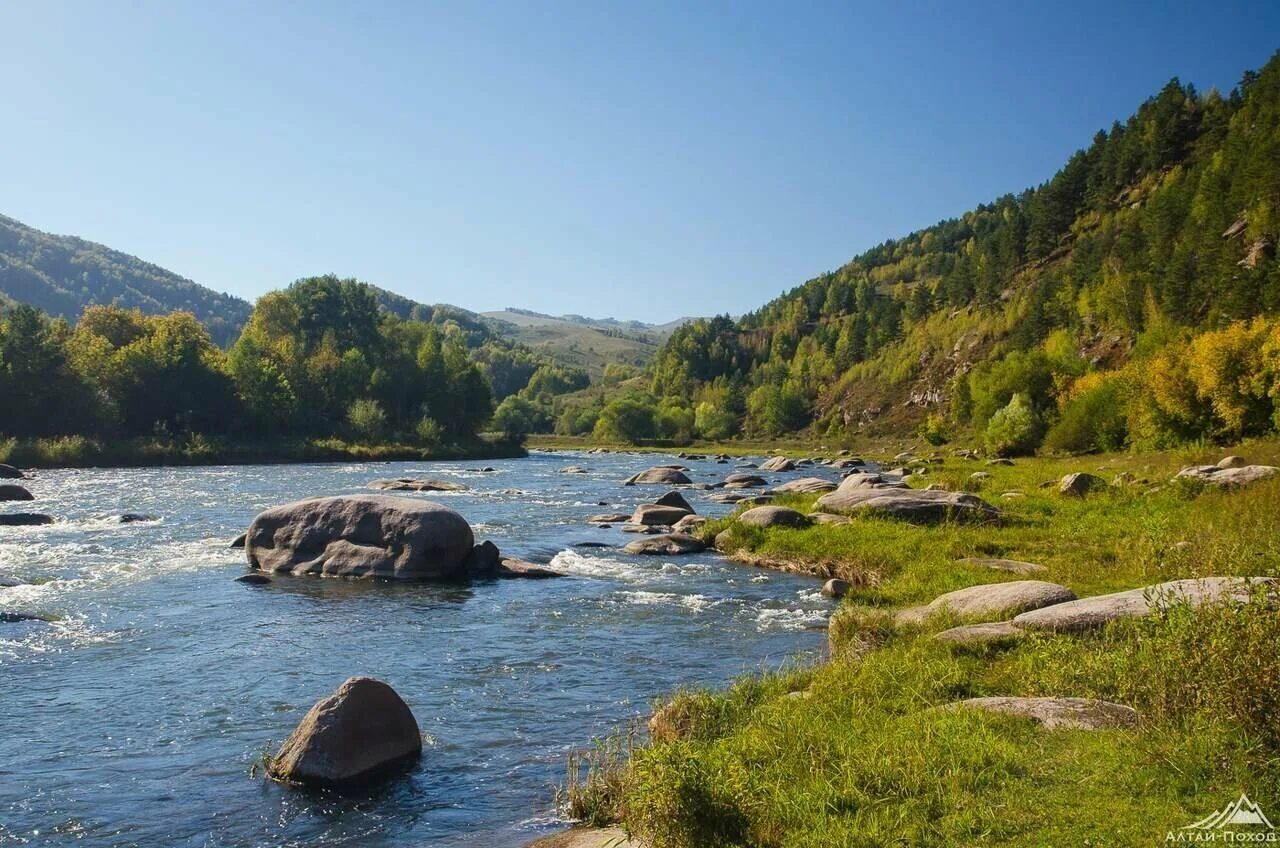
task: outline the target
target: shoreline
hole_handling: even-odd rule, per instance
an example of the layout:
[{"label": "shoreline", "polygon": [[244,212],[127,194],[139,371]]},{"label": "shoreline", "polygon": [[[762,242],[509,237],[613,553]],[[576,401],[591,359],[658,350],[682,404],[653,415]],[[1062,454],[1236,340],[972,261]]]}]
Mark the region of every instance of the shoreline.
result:
[{"label": "shoreline", "polygon": [[467,443],[429,448],[399,444],[369,445],[351,444],[335,440],[289,440],[258,442],[185,444],[159,440],[128,440],[109,442],[79,437],[66,437],[62,439],[22,440],[11,446],[0,461],[25,470],[42,470],[84,468],[129,468],[307,464],[344,462],[455,461],[524,458],[529,452],[522,443],[482,439]]}]

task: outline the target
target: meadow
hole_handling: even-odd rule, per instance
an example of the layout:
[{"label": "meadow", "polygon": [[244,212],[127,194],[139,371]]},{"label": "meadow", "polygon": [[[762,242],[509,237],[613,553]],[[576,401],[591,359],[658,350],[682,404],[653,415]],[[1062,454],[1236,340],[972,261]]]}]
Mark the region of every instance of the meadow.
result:
[{"label": "meadow", "polygon": [[[565,795],[572,815],[591,824],[618,822],[653,848],[689,846],[1054,845],[1154,845],[1246,793],[1265,811],[1280,811],[1280,619],[1269,596],[1259,592],[1245,604],[1171,605],[1160,614],[1111,624],[1086,635],[1031,633],[1011,643],[965,646],[944,643],[935,634],[963,622],[949,612],[911,623],[896,615],[954,589],[1021,578],[957,560],[968,557],[997,557],[1038,563],[1047,570],[1034,578],[1064,584],[1082,597],[1202,576],[1280,576],[1280,477],[1226,492],[1172,477],[1184,465],[1218,461],[1224,450],[1201,446],[1172,452],[1019,459],[1010,467],[947,455],[910,481],[975,492],[1004,511],[999,524],[920,527],[886,519],[856,518],[848,524],[762,530],[721,519],[701,531],[732,555],[848,580],[852,587],[829,624],[830,656],[825,662],[745,677],[724,691],[682,691],[661,705],[648,728],[633,728],[573,759]],[[945,706],[966,698],[996,695],[1086,697],[1125,704],[1138,710],[1136,727],[1100,730],[1044,729],[1026,719]],[[1077,470],[1096,474],[1109,484],[1081,499],[1059,494],[1057,479]],[[1280,443],[1260,440],[1233,449],[1253,463],[1277,465]],[[807,512],[816,495],[777,500]]]}]

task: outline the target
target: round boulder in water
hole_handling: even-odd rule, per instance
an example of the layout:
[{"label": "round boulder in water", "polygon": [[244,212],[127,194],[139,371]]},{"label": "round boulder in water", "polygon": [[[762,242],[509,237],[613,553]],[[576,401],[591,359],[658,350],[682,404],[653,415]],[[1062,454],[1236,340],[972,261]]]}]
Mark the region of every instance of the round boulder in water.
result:
[{"label": "round boulder in water", "polygon": [[0,487],[0,501],[30,501],[34,499],[33,495],[24,487],[16,484],[2,484]]},{"label": "round boulder in water", "polygon": [[251,566],[265,572],[361,578],[384,578],[404,580],[445,580],[463,577],[474,540],[470,526],[462,516],[445,506],[425,500],[381,495],[355,495],[314,498],[269,509],[256,517],[247,532],[246,553]]},{"label": "round boulder in water", "polygon": [[414,762],[420,757],[422,746],[420,730],[410,709],[390,685],[369,677],[351,677],[332,694],[314,704],[271,761],[267,770],[276,779],[310,786],[345,787],[361,784]]}]

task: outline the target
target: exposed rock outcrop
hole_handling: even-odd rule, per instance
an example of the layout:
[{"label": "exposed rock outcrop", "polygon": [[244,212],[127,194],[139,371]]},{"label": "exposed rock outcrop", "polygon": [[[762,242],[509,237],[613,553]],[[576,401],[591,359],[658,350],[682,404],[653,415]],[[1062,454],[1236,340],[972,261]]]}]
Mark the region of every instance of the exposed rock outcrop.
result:
[{"label": "exposed rock outcrop", "polygon": [[[1280,468],[1274,466],[1256,465],[1230,465],[1223,467],[1220,462],[1218,465],[1195,466],[1182,469],[1176,476],[1180,478],[1189,478],[1199,480],[1212,485],[1224,488],[1240,487],[1272,476],[1280,472]],[[1227,459],[1239,459],[1234,456]]]},{"label": "exposed rock outcrop", "polygon": [[1088,730],[1129,728],[1137,724],[1138,714],[1131,707],[1095,699],[1054,697],[985,697],[963,700],[950,706],[957,708],[975,708],[1030,719],[1046,729],[1069,729]]},{"label": "exposed rock outcrop", "polygon": [[823,493],[833,491],[838,488],[836,483],[822,478],[806,477],[786,482],[774,488],[772,493],[793,493],[804,494]]},{"label": "exposed rock outcrop", "polygon": [[1003,617],[1076,600],[1076,594],[1066,586],[1038,580],[1022,580],[973,586],[944,594],[934,599],[928,606],[930,614],[947,610],[959,616],[980,616]]},{"label": "exposed rock outcrop", "polygon": [[813,521],[805,514],[787,507],[767,505],[755,507],[744,512],[737,518],[738,522],[746,525],[766,528],[779,526],[797,528],[809,526]]},{"label": "exposed rock outcrop", "polygon": [[1275,578],[1206,577],[1198,579],[1177,580],[1122,592],[1084,598],[1020,614],[1013,619],[1013,624],[1026,629],[1079,633],[1099,628],[1112,621],[1145,616],[1171,604],[1184,603],[1197,607],[1219,602],[1243,602],[1261,588],[1273,591],[1278,588]]},{"label": "exposed rock outcrop", "polygon": [[929,491],[909,488],[900,478],[878,474],[854,473],[845,478],[837,489],[820,497],[815,507],[820,511],[848,515],[862,513],[882,515],[914,523],[929,524],[947,521],[993,521],[1000,517],[1000,511],[975,495],[941,490]]}]

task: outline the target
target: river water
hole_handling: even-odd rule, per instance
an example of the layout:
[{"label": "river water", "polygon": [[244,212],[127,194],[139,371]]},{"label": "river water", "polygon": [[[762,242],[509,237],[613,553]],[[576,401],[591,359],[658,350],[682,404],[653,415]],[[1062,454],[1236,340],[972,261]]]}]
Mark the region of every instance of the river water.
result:
[{"label": "river water", "polygon": [[[38,500],[6,507],[52,513],[57,525],[0,529],[0,581],[26,584],[0,589],[0,611],[42,615],[53,621],[0,623],[0,845],[159,846],[518,846],[559,825],[554,801],[566,754],[648,713],[652,699],[681,685],[720,685],[741,674],[814,656],[824,641],[821,627],[833,605],[819,595],[816,580],[732,564],[713,553],[671,558],[630,556],[619,549],[571,548],[576,541],[622,544],[635,537],[583,523],[592,512],[625,511],[666,491],[661,487],[622,487],[622,479],[670,457],[536,453],[523,460],[448,463],[389,463],[40,471],[25,483]],[[372,479],[405,476],[460,481],[468,491],[422,495],[455,508],[505,552],[552,565],[570,577],[445,587],[283,577],[263,588],[233,582],[246,568],[243,552],[227,546],[261,509],[309,496],[363,492]],[[286,737],[311,704],[355,673],[388,681],[410,705],[427,740],[421,762],[411,773],[358,798],[299,791],[251,774],[251,766]],[[694,482],[720,480],[733,466],[688,461]],[[710,503],[702,490],[684,491],[699,513],[718,516],[731,507]],[[122,513],[143,513],[155,520],[120,524]],[[559,473],[568,463],[585,466],[588,474]]]}]

